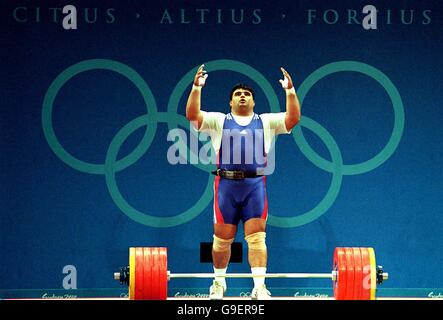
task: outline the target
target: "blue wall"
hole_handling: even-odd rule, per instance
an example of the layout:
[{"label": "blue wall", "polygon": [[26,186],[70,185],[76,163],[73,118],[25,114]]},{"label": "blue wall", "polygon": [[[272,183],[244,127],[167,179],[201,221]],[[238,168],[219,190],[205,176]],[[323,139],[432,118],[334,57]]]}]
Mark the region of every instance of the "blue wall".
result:
[{"label": "blue wall", "polygon": [[[326,4],[320,1],[255,2],[159,1],[87,1],[70,1],[78,9],[78,30],[63,30],[61,10],[55,23],[51,7],[64,7],[59,1],[2,1],[0,13],[1,166],[0,289],[61,288],[65,264],[77,267],[79,288],[118,288],[111,275],[119,267],[127,264],[129,246],[168,246],[171,272],[212,272],[212,265],[199,263],[199,244],[212,240],[212,176],[207,177],[211,166],[169,165],[166,155],[173,142],[167,141],[168,129],[180,126],[189,134],[188,125],[184,120],[185,106],[195,68],[205,62],[210,75],[203,93],[203,110],[227,112],[230,88],[237,82],[246,81],[256,88],[256,113],[285,110],[285,95],[279,83],[281,65],[291,73],[302,102],[302,121],[292,135],[279,136],[276,145],[276,170],[268,180],[269,214],[268,226],[269,272],[329,272],[335,246],[373,246],[378,260],[391,275],[387,288],[442,288],[443,199],[441,60],[443,50],[442,27],[443,8],[438,1],[372,1],[379,11],[377,30],[366,30],[360,25],[347,23],[349,10],[356,10],[359,22],[365,16],[360,12],[367,1],[338,1]],[[209,280],[179,280],[169,286],[208,286]],[[290,282],[291,286],[322,286],[330,283],[307,279]],[[231,264],[229,271],[248,272],[246,253],[242,264]],[[87,24],[84,18],[85,7],[93,20],[93,8],[97,8],[97,22]],[[244,20],[239,24],[232,23],[231,8],[239,17],[243,8]],[[250,285],[249,280],[236,280],[232,286]],[[140,117],[148,113],[151,121],[147,127]],[[271,286],[289,286],[284,281],[273,280]],[[235,241],[243,241],[241,227]],[[309,25],[308,11],[316,15]],[[411,10],[415,10],[412,23],[408,25]],[[209,9],[201,21],[201,8]]]}]

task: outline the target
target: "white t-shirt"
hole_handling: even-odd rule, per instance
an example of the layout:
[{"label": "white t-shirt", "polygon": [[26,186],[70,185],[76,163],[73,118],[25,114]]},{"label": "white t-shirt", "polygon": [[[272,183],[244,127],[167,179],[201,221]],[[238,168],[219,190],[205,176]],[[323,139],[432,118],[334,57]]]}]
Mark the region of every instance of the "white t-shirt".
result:
[{"label": "white t-shirt", "polygon": [[[272,144],[273,140],[276,135],[283,134],[287,134],[291,133],[291,130],[288,131],[285,124],[285,112],[281,112],[279,113],[265,113],[259,115],[263,124],[263,128],[265,151],[268,154]],[[199,130],[199,132],[205,132],[210,135],[213,148],[216,153],[218,153],[221,145],[222,133],[226,114],[218,112],[209,112],[201,111],[203,114],[203,121]],[[254,114],[250,116],[244,116],[232,115],[234,119],[239,125],[244,126],[248,125],[252,120]]]}]

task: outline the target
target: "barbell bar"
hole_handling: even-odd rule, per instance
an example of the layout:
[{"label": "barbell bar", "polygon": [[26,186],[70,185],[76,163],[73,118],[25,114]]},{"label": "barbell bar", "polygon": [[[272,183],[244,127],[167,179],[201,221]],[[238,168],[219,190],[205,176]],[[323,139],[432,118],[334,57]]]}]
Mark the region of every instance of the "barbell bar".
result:
[{"label": "barbell bar", "polygon": [[[224,278],[250,278],[254,277],[277,278],[330,278],[334,279],[334,272],[330,273],[268,273],[264,275],[254,275],[254,276],[250,273],[232,273],[224,275],[217,275],[217,277]],[[185,278],[214,278],[216,274],[212,273],[176,273],[172,274],[168,273],[168,279]]]},{"label": "barbell bar", "polygon": [[[376,296],[376,289],[377,285],[388,279],[388,273],[384,272],[382,266],[376,266],[375,253],[374,248],[347,248],[342,247],[334,249],[333,262],[333,270],[329,273],[269,273],[261,276],[267,278],[328,278],[332,280],[335,300],[374,300]],[[129,299],[134,300],[151,299],[158,300],[167,300],[167,284],[169,280],[181,278],[215,278],[215,273],[171,273],[167,268],[167,248],[141,247],[131,247],[129,251],[129,266],[120,268],[119,272],[114,273],[114,279],[129,286]],[[224,278],[247,278],[258,277],[249,273],[227,273]]]}]

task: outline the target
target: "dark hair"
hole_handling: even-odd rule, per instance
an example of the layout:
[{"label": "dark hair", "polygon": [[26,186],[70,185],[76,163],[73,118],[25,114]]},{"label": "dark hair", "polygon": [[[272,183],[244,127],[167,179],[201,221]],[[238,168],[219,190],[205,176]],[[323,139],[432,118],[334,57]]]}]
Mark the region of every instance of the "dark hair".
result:
[{"label": "dark hair", "polygon": [[253,99],[255,94],[253,88],[245,84],[239,83],[240,84],[236,84],[232,89],[230,93],[230,102],[232,99],[233,93],[238,89],[243,89],[251,92]]}]

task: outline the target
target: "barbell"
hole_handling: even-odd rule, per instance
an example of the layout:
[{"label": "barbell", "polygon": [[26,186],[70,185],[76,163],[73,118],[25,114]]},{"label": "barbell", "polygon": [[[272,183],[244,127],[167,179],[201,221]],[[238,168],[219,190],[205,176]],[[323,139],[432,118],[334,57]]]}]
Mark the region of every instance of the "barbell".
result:
[{"label": "barbell", "polygon": [[[388,273],[384,272],[382,266],[376,266],[375,253],[374,248],[356,247],[352,248],[346,247],[339,247],[334,249],[332,271],[328,273],[269,273],[262,276],[266,278],[328,278],[332,280],[334,296],[336,300],[375,300],[377,285],[388,279]],[[119,272],[114,273],[114,279],[129,286],[129,300],[166,300],[168,291],[168,281],[177,278],[215,278],[214,273],[171,273],[167,267],[167,247],[130,247],[129,252],[129,266],[121,267]],[[254,277],[249,273],[231,273],[224,276],[228,278],[249,278]]]}]

